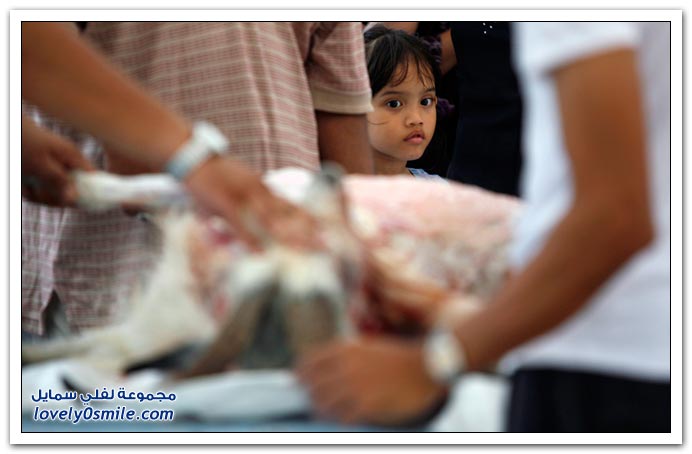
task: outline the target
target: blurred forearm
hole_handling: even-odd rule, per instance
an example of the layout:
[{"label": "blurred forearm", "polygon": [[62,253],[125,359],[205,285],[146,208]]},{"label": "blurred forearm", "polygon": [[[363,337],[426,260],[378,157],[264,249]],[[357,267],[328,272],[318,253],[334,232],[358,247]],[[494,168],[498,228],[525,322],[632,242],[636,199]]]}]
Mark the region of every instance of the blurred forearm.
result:
[{"label": "blurred forearm", "polygon": [[481,368],[498,359],[507,351],[555,327],[579,310],[602,284],[611,275],[651,239],[651,232],[648,225],[637,225],[631,217],[632,225],[608,223],[611,215],[605,205],[594,209],[574,208],[554,232],[541,254],[520,274],[508,284],[487,309],[470,318],[456,331],[468,354],[470,368]]},{"label": "blurred forearm", "polygon": [[654,232],[649,210],[643,118],[635,56],[632,51],[617,51],[577,62],[555,72],[566,146],[574,182],[574,200],[567,214],[556,227],[537,256],[503,290],[487,308],[457,327],[456,331],[469,356],[469,363],[472,368],[482,367],[516,346],[553,328],[579,310],[608,279],[634,255],[652,240]]},{"label": "blurred forearm", "polygon": [[28,22],[22,24],[22,97],[47,113],[65,121],[74,127],[97,137],[123,157],[160,170],[177,147],[186,140],[190,133],[189,127],[183,118],[167,109],[159,102],[147,94],[132,81],[118,71],[84,41],[69,24]]},{"label": "blurred forearm", "polygon": [[318,126],[320,157],[322,161],[330,161],[338,163],[349,173],[371,174],[374,172],[373,153],[367,137],[365,115],[346,115],[329,113],[321,111],[316,111],[316,115]]},{"label": "blurred forearm", "polygon": [[442,75],[444,75],[452,69],[457,63],[455,51],[452,40],[451,35],[451,30],[447,30],[440,35],[441,49],[441,55],[440,70]]}]

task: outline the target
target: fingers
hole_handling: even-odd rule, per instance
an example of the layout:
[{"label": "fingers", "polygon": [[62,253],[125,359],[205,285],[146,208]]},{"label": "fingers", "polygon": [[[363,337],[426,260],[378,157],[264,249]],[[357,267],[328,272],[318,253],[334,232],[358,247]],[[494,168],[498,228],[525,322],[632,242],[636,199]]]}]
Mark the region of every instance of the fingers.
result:
[{"label": "fingers", "polygon": [[429,379],[423,369],[422,346],[419,342],[405,342],[395,338],[373,337],[347,342],[334,343],[307,354],[297,368],[297,375],[309,392],[315,412],[321,417],[348,423],[398,424],[422,413],[443,387]]},{"label": "fingers", "polygon": [[324,346],[311,349],[300,357],[294,369],[298,378],[307,388],[314,402],[321,402],[326,399],[332,389],[331,385],[335,382],[335,378],[344,365],[340,359],[343,348],[338,344],[331,343]]},{"label": "fingers", "polygon": [[55,146],[51,149],[56,160],[56,161],[61,162],[64,168],[68,170],[82,170],[89,171],[94,170],[94,167],[89,160],[84,157],[77,147],[71,142],[59,136],[55,136]]},{"label": "fingers", "polygon": [[252,216],[249,212],[239,210],[237,206],[229,206],[225,204],[218,214],[227,220],[232,227],[239,240],[246,244],[251,250],[256,251],[261,250],[266,244],[266,237],[262,231],[260,224],[255,223]]},{"label": "fingers", "polygon": [[340,385],[342,382],[333,370],[323,370],[319,377],[312,377],[314,380],[306,381],[311,399],[314,413],[321,419],[339,420],[347,419],[349,421],[353,421],[357,415],[355,413],[355,399],[349,394],[348,389]]},{"label": "fingers", "polygon": [[384,260],[371,254],[367,259],[368,273],[368,287],[371,297],[369,307],[372,313],[389,326],[394,328],[407,326],[411,329],[417,325],[425,326],[430,318],[436,313],[439,302],[447,298],[447,290],[435,282],[428,279],[421,275],[402,272],[402,265],[398,261]]},{"label": "fingers", "polygon": [[26,199],[32,202],[50,206],[61,207],[69,204],[60,194],[60,193],[54,190],[49,190],[44,187],[32,187],[22,186],[22,196]]},{"label": "fingers", "polygon": [[211,159],[194,171],[185,183],[196,199],[210,211],[224,218],[233,228],[238,237],[254,250],[261,249],[271,242],[277,242],[299,248],[313,248],[317,243],[317,223],[308,213],[296,206],[274,195],[263,183],[260,176],[232,159],[219,157]]},{"label": "fingers", "polygon": [[92,171],[94,168],[90,161],[84,157],[74,144],[60,137],[56,137],[58,142],[53,154],[55,158],[55,162],[62,164],[61,174],[62,194],[63,203],[71,206],[75,205],[78,199],[78,195],[76,187],[70,175],[72,171],[79,170]]},{"label": "fingers", "polygon": [[299,249],[317,249],[320,245],[317,233],[317,222],[309,213],[300,207],[282,198],[275,196],[260,180],[251,194],[247,195],[247,202],[245,206],[247,219],[252,221],[253,227],[266,242],[275,241]]},{"label": "fingers", "polygon": [[352,394],[343,389],[336,388],[335,386],[329,386],[322,392],[315,390],[313,397],[313,408],[317,418],[337,421],[342,424],[357,424],[366,422],[366,414],[363,409],[364,408],[363,401],[367,396],[360,396]]},{"label": "fingers", "polygon": [[50,160],[46,160],[33,174],[22,178],[22,192],[25,197],[33,202],[56,206],[74,205],[77,198],[76,190],[67,171],[59,165],[56,161]]},{"label": "fingers", "polygon": [[319,418],[333,420],[346,424],[351,424],[362,421],[362,406],[361,401],[364,396],[359,396],[350,380],[349,362],[346,357],[349,353],[349,345],[345,343],[333,343],[323,347],[315,349],[304,355],[296,367],[296,372],[299,379],[307,388],[311,398],[314,412]]},{"label": "fingers", "polygon": [[321,371],[326,370],[332,370],[341,366],[338,356],[344,351],[346,342],[332,342],[309,350],[301,356],[297,364],[296,368],[299,378],[305,378],[307,382],[313,382],[319,380],[321,376]]},{"label": "fingers", "polygon": [[70,172],[75,169],[90,170],[94,168],[85,157],[83,157],[76,145],[70,141],[39,126],[29,119],[22,116],[22,190],[25,197],[35,202],[57,206],[74,205],[77,199],[77,192],[71,179]]},{"label": "fingers", "polygon": [[273,198],[273,209],[266,213],[264,221],[272,236],[282,243],[296,248],[309,250],[322,248],[322,244],[318,235],[318,224],[314,217],[303,209],[284,200],[277,198]]}]

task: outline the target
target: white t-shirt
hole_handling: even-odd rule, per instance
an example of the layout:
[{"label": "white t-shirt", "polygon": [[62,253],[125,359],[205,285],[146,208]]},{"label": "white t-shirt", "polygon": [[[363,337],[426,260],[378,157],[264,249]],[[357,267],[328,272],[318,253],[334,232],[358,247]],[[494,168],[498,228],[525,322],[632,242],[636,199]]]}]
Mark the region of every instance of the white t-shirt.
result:
[{"label": "white t-shirt", "polygon": [[510,353],[501,364],[506,369],[529,366],[584,370],[652,380],[668,380],[670,372],[670,23],[572,23],[518,23],[514,30],[517,67],[525,100],[524,148],[526,152],[525,167],[522,179],[522,194],[526,202],[522,217],[516,228],[511,260],[515,269],[521,269],[538,253],[550,233],[568,210],[573,197],[573,181],[563,140],[556,88],[550,73],[557,68],[594,55],[622,48],[635,48],[637,52],[646,118],[651,209],[656,229],[656,240],[633,258],[610,279],[581,311],[557,328]]}]

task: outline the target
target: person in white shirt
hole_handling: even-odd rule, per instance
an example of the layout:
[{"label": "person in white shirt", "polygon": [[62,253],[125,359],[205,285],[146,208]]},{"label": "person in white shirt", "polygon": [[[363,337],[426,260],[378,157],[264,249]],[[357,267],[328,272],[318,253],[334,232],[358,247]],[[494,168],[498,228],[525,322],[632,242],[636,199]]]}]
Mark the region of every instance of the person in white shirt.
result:
[{"label": "person in white shirt", "polygon": [[[420,341],[385,338],[367,338],[329,345],[304,358],[297,371],[310,390],[319,414],[345,421],[393,424],[409,421],[438,406],[450,384],[464,371],[485,369],[500,361],[500,369],[514,373],[508,431],[609,432],[670,432],[670,23],[516,23],[517,67],[526,101],[525,134],[526,166],[521,179],[526,206],[516,232],[511,259],[514,273],[505,286],[483,308],[454,321],[452,330],[440,326]],[[416,296],[424,306],[432,295],[414,284],[392,275],[378,283],[382,298],[407,291],[408,304]]]}]

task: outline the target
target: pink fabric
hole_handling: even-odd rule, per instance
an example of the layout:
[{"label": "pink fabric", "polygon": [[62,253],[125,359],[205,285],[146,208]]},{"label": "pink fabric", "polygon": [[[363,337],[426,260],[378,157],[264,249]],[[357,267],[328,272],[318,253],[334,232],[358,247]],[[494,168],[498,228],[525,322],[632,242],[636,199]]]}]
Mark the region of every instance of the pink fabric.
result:
[{"label": "pink fabric", "polygon": [[148,91],[191,119],[204,119],[217,125],[230,140],[232,153],[256,170],[264,171],[289,166],[317,169],[319,165],[314,109],[342,113],[364,113],[370,109],[370,88],[366,70],[361,25],[357,23],[243,23],[163,23],[135,22],[131,23],[97,23],[88,25],[87,35],[122,68],[142,82]]},{"label": "pink fabric", "polygon": [[[88,39],[126,73],[134,77],[151,93],[192,120],[204,119],[217,125],[229,139],[234,156],[259,172],[293,165],[314,170],[320,165],[314,109],[347,114],[366,113],[370,108],[370,90],[365,63],[360,23],[211,23],[143,23],[89,23],[86,32]],[[42,316],[52,291],[56,291],[64,305],[70,326],[75,330],[112,323],[120,312],[120,307],[155,263],[160,242],[156,231],[149,225],[116,210],[98,214],[41,206],[22,201],[22,329],[31,333],[44,334]],[[102,149],[96,147],[87,153],[96,164],[103,162]]]}]

